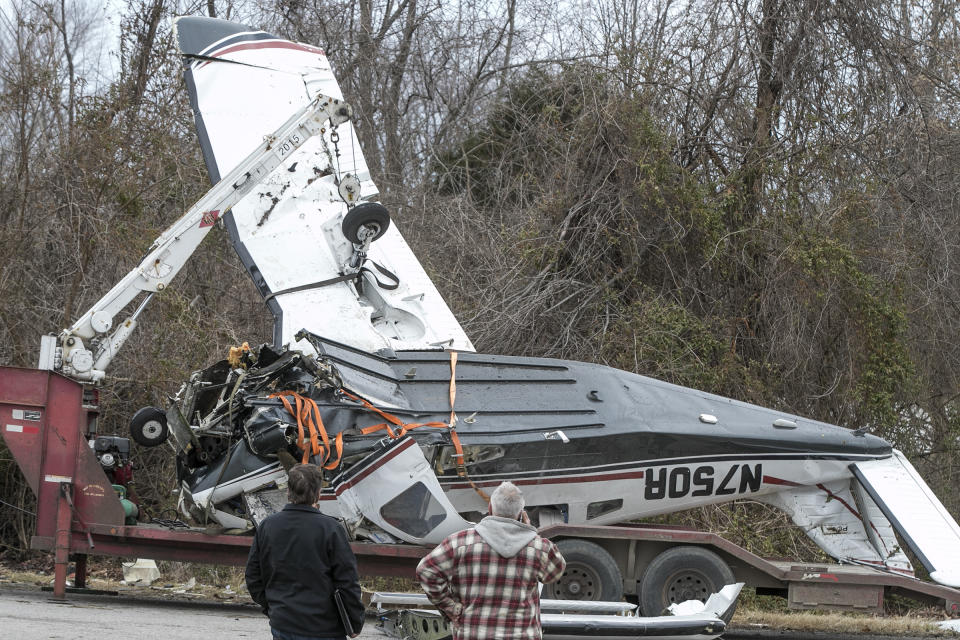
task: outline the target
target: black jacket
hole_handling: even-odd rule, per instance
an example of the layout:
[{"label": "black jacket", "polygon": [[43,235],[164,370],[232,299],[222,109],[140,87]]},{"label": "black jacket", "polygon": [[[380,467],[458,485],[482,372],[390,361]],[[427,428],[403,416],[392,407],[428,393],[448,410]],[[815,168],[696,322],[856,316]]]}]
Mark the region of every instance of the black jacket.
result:
[{"label": "black jacket", "polygon": [[359,632],[363,622],[363,611],[356,559],[348,543],[345,531],[338,521],[307,505],[287,504],[283,510],[266,518],[258,527],[251,546],[246,569],[246,583],[251,596],[269,617],[271,626],[288,633],[325,638],[343,637],[346,633],[333,597],[334,590],[339,588],[355,631]]}]

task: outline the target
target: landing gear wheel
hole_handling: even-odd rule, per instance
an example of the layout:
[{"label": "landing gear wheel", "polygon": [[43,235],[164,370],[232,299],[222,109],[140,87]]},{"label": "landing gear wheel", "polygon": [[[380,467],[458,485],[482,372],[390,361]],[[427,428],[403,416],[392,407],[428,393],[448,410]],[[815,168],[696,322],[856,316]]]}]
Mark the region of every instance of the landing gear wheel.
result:
[{"label": "landing gear wheel", "polygon": [[[721,590],[724,586],[735,582],[734,575],[728,566],[720,556],[704,548],[693,546],[680,546],[665,551],[654,558],[647,567],[640,582],[640,605],[644,616],[659,616],[669,605],[689,600],[699,600],[704,603],[712,594]],[[735,605],[723,614],[724,621],[728,622],[733,616]]]},{"label": "landing gear wheel", "polygon": [[357,205],[348,211],[343,220],[341,226],[344,236],[351,242],[355,244],[363,244],[368,241],[372,242],[382,236],[389,229],[390,219],[389,212],[381,203],[365,202]]},{"label": "landing gear wheel", "polygon": [[132,439],[142,446],[151,447],[160,445],[168,439],[169,431],[165,413],[156,407],[144,407],[135,413],[130,422],[130,431]]},{"label": "landing gear wheel", "polygon": [[567,563],[565,571],[559,581],[544,586],[543,594],[545,598],[598,601],[620,601],[623,594],[623,582],[622,575],[613,557],[605,550],[597,544],[583,540],[572,539],[558,541],[557,546]]}]

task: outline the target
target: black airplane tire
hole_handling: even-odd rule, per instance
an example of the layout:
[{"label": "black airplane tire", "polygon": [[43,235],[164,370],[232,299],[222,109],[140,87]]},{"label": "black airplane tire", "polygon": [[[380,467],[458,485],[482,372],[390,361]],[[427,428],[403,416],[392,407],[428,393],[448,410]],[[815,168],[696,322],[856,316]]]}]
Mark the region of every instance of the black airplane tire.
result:
[{"label": "black airplane tire", "polygon": [[144,407],[137,411],[131,419],[130,424],[130,433],[133,440],[142,446],[149,447],[157,446],[166,441],[169,435],[169,430],[165,413],[160,409],[153,407]]},{"label": "black airplane tire", "polygon": [[550,599],[562,599],[619,602],[623,595],[623,581],[621,572],[614,558],[602,547],[592,542],[578,539],[565,539],[557,542],[557,546],[566,561],[566,569],[558,581],[544,586],[543,596]]},{"label": "black airplane tire", "polygon": [[[735,582],[734,575],[724,560],[714,552],[698,546],[680,546],[666,550],[655,557],[645,569],[639,585],[639,596],[641,611],[646,616],[660,616],[670,604],[695,599],[705,603],[707,598],[727,585]],[[727,623],[732,618],[735,608],[735,603],[721,616]]]},{"label": "black airplane tire", "polygon": [[371,242],[380,238],[388,230],[390,223],[389,211],[381,203],[366,202],[355,206],[348,211],[341,224],[341,229],[345,237],[354,244],[362,244],[363,242],[359,235],[360,230],[367,225],[375,228],[376,232]]}]

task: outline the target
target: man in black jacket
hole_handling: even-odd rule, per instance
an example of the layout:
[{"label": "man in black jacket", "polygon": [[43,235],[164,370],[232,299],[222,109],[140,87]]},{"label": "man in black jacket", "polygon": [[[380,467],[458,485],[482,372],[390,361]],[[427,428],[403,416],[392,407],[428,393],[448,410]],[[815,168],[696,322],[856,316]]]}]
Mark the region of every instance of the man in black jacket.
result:
[{"label": "man in black jacket", "polygon": [[269,620],[274,640],[343,640],[347,634],[334,598],[334,590],[339,590],[356,637],[363,623],[363,611],[356,559],[348,543],[345,531],[337,520],[322,514],[315,508],[322,486],[322,473],[315,465],[297,464],[288,471],[288,504],[281,511],[266,518],[258,527],[252,543],[246,568],[246,583],[252,599],[260,605]]}]

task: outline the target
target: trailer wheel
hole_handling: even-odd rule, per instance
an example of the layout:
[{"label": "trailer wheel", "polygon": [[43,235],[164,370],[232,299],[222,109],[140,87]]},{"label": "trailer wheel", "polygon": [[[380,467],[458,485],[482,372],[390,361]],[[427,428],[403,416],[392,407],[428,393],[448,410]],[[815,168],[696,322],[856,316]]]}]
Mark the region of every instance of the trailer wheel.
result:
[{"label": "trailer wheel", "polygon": [[130,431],[132,439],[142,446],[151,447],[159,445],[167,440],[169,432],[165,413],[156,407],[144,407],[135,413],[130,422]]},{"label": "trailer wheel", "polygon": [[561,599],[603,601],[620,601],[623,594],[623,582],[622,575],[613,557],[599,545],[588,541],[575,539],[564,539],[557,543],[558,548],[566,561],[566,568],[563,575],[557,582],[544,586],[543,596],[550,599]]},{"label": "trailer wheel", "polygon": [[371,242],[382,236],[387,230],[390,224],[390,218],[388,210],[380,203],[366,202],[357,205],[349,210],[342,221],[341,228],[344,235],[350,242],[357,244],[363,244],[369,235]]},{"label": "trailer wheel", "polygon": [[[733,573],[721,557],[709,550],[695,546],[680,546],[664,551],[653,559],[644,571],[640,584],[640,603],[643,614],[647,616],[661,615],[664,610],[672,604],[690,600],[699,600],[704,603],[709,596],[735,581]],[[732,618],[735,608],[735,604],[721,616],[727,622]]]}]

